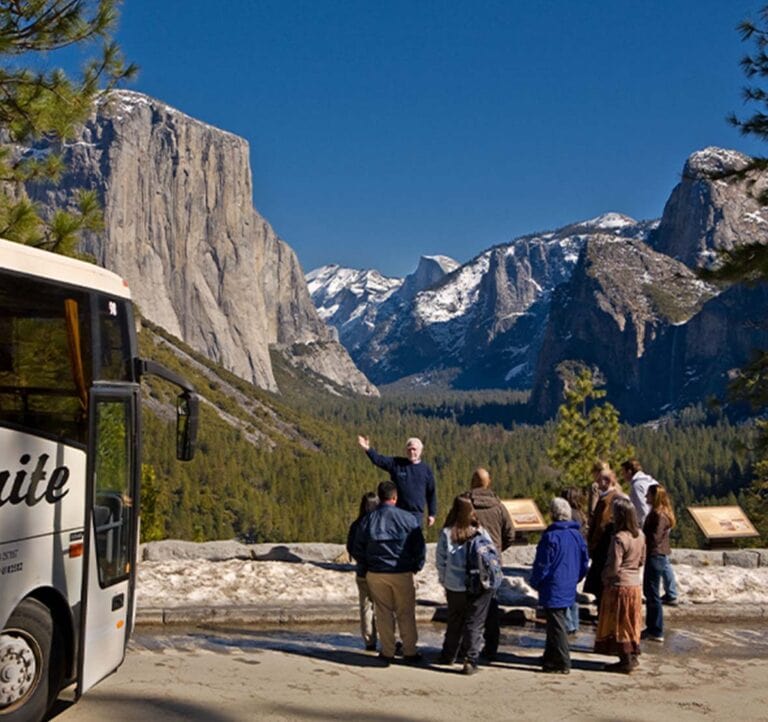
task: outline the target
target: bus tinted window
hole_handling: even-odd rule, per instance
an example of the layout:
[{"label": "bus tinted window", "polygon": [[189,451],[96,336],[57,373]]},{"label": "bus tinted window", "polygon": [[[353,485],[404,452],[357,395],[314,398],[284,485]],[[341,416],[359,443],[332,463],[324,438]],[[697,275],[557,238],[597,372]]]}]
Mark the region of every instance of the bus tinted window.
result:
[{"label": "bus tinted window", "polygon": [[130,431],[132,414],[129,401],[123,399],[99,400],[95,408],[96,420],[95,453],[94,457],[95,497],[93,509],[99,579],[102,587],[109,586],[126,577],[130,570],[132,517],[133,513],[133,480]]},{"label": "bus tinted window", "polygon": [[0,422],[82,443],[86,441],[88,393],[92,380],[91,351],[91,331],[89,321],[89,300],[86,294],[8,274],[0,274]]},{"label": "bus tinted window", "polygon": [[100,365],[96,372],[98,380],[131,381],[130,361],[132,356],[132,350],[130,346],[129,326],[132,316],[129,303],[122,299],[98,296],[98,311],[101,349],[100,354]]}]

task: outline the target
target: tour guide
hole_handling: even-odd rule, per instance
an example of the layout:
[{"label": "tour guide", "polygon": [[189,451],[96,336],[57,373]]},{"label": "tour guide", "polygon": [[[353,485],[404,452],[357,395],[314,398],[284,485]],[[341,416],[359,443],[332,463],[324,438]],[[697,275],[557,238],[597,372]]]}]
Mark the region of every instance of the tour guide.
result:
[{"label": "tour guide", "polygon": [[406,458],[384,456],[377,453],[370,445],[368,437],[358,436],[358,442],[374,465],[388,472],[392,481],[398,489],[397,506],[416,515],[421,523],[423,519],[425,500],[428,507],[428,525],[433,526],[436,516],[436,491],[434,475],[429,465],[420,460],[424,444],[417,438],[409,438],[406,443]]}]

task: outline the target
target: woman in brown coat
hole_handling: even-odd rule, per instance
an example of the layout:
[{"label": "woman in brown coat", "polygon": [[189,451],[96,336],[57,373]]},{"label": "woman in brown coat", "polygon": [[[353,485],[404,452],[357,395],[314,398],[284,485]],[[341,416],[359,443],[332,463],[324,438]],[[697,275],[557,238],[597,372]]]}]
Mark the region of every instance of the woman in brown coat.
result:
[{"label": "woman in brown coat", "polygon": [[587,544],[591,561],[591,565],[583,587],[584,591],[594,595],[599,609],[603,587],[602,573],[608,554],[608,550],[613,530],[612,503],[617,497],[624,496],[615,474],[604,462],[599,471],[595,474],[600,496],[590,519],[587,540]]}]

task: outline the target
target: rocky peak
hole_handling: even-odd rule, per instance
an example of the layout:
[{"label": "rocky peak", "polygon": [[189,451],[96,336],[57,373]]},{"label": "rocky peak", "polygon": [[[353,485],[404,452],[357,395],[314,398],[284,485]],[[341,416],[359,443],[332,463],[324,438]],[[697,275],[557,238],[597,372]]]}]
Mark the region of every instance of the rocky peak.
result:
[{"label": "rocky peak", "polygon": [[691,180],[704,179],[714,179],[743,171],[753,162],[750,157],[737,151],[710,146],[690,154],[684,166],[683,177]]},{"label": "rocky peak", "polygon": [[716,257],[717,251],[731,249],[748,241],[762,243],[768,242],[768,213],[759,199],[768,188],[768,173],[758,168],[751,168],[751,158],[735,151],[710,147],[692,154],[685,164],[681,182],[674,188],[666,205],[659,226],[650,236],[650,241],[655,249],[681,261],[691,267],[708,266]]},{"label": "rocky peak", "polygon": [[399,293],[400,300],[407,301],[413,298],[419,293],[429,288],[439,282],[449,273],[456,269],[460,264],[450,257],[441,255],[421,256],[416,270],[405,278]]}]

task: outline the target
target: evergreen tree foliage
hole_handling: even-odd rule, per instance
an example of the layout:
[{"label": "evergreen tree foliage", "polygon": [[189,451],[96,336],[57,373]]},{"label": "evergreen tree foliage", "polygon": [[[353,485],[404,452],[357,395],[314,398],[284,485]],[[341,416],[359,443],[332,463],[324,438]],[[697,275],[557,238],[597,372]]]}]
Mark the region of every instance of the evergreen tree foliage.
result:
[{"label": "evergreen tree foliage", "polygon": [[[102,216],[97,197],[93,192],[80,191],[77,209],[57,210],[50,218],[43,218],[25,193],[25,183],[57,182],[63,169],[60,152],[61,144],[72,137],[90,112],[96,95],[102,86],[110,87],[135,73],[135,66],[126,64],[111,34],[117,22],[117,0],[0,0],[0,126],[2,130],[0,149],[0,237],[72,256],[81,230],[98,231],[102,228]],[[46,66],[61,51],[72,46],[90,46],[100,40],[102,44],[76,77],[68,77],[63,70]],[[28,146],[42,141],[46,150],[32,152]]]},{"label": "evergreen tree foliage", "polygon": [[583,368],[565,389],[565,403],[559,406],[554,445],[548,449],[548,456],[559,473],[559,479],[565,485],[582,486],[592,481],[592,467],[596,460],[601,459],[611,464],[612,468],[617,469],[620,463],[634,454],[632,447],[621,443],[618,411],[608,402],[597,404],[593,402],[605,397],[606,391],[596,388],[592,372]]}]

